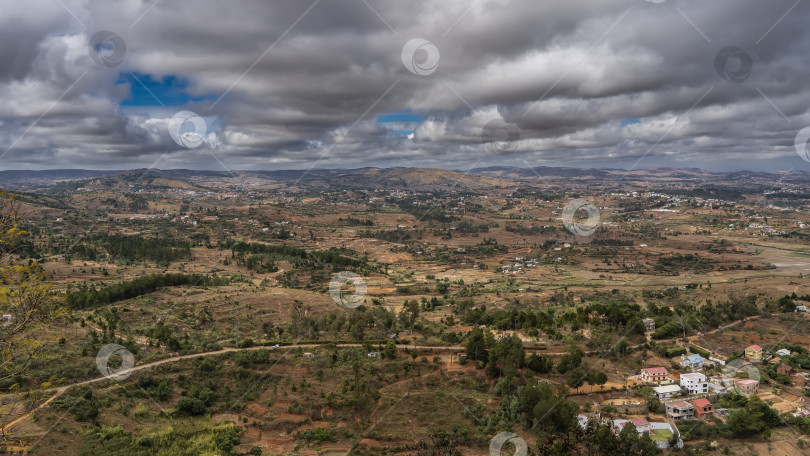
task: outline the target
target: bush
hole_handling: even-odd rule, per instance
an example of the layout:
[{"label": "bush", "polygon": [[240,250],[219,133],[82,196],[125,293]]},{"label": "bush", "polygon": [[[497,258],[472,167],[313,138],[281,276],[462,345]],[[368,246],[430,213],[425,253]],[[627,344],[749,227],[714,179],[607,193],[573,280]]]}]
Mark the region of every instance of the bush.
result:
[{"label": "bush", "polygon": [[300,434],[301,438],[308,440],[314,440],[318,442],[330,441],[331,442],[336,441],[330,430],[319,427],[317,427],[311,430],[303,431]]},{"label": "bush", "polygon": [[666,357],[671,358],[685,354],[687,350],[683,347],[674,347],[667,350],[666,349],[665,355]]},{"label": "bush", "polygon": [[689,348],[692,353],[700,354],[703,358],[707,359],[710,357],[710,353],[707,351],[693,345],[689,345],[691,346]]},{"label": "bush", "polygon": [[184,397],[179,400],[176,407],[177,412],[182,414],[189,415],[203,415],[206,411],[206,407],[204,402],[199,399],[195,398]]},{"label": "bush", "polygon": [[66,394],[56,400],[55,404],[56,408],[72,412],[77,421],[88,422],[95,421],[99,414],[99,406],[98,401],[93,395],[93,390],[89,387],[82,387],[72,393]]}]

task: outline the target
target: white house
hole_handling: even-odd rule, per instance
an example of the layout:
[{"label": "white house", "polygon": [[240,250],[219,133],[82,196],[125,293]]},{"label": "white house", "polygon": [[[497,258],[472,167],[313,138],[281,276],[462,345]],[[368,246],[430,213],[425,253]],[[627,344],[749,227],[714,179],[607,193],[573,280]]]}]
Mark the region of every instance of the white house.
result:
[{"label": "white house", "polygon": [[642,418],[636,418],[629,420],[613,420],[613,428],[615,433],[617,434],[621,432],[627,423],[632,423],[634,424],[639,435],[649,434],[651,430],[651,425],[646,419]]},{"label": "white house", "polygon": [[781,357],[790,356],[791,352],[787,349],[781,349],[776,351],[776,354]]},{"label": "white house", "polygon": [[711,381],[708,385],[709,389],[712,394],[723,395],[727,393],[727,388],[724,386],[720,384],[716,383],[711,383]]},{"label": "white house", "polygon": [[680,393],[681,388],[679,385],[671,384],[673,385],[668,385],[656,387],[653,388],[657,397],[662,400],[668,399],[679,393]]},{"label": "white house", "polygon": [[698,370],[702,369],[705,361],[703,357],[699,354],[693,354],[689,356],[681,355],[681,365],[685,368],[693,370]]},{"label": "white house", "polygon": [[681,374],[680,379],[680,386],[686,388],[690,394],[701,394],[709,392],[709,386],[705,375],[701,373],[687,373],[685,374]]}]

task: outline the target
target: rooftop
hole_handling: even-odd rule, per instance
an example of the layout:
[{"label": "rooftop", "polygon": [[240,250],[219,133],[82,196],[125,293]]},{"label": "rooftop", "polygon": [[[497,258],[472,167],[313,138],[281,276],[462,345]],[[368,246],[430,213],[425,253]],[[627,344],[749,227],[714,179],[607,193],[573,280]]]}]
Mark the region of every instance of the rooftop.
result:
[{"label": "rooftop", "polygon": [[751,349],[755,351],[762,351],[762,347],[756,344],[747,347],[747,349]]},{"label": "rooftop", "polygon": [[701,380],[705,380],[705,375],[701,373],[685,373],[680,375],[680,378],[683,379],[700,381]]},{"label": "rooftop", "polygon": [[666,404],[668,406],[679,408],[689,408],[693,406],[687,402],[683,401],[677,401],[679,402],[674,402]]},{"label": "rooftop", "polygon": [[642,369],[642,372],[646,372],[645,371],[649,374],[653,375],[660,374],[667,374],[668,372],[666,368],[664,367],[650,367],[652,368],[648,368]]},{"label": "rooftop", "polygon": [[636,418],[629,421],[638,427],[642,426],[646,426],[650,424],[646,419],[642,418]]},{"label": "rooftop", "polygon": [[679,392],[681,388],[679,385],[672,384],[674,385],[667,385],[663,386],[655,387],[652,389],[657,393],[664,393]]},{"label": "rooftop", "polygon": [[692,403],[695,407],[705,407],[711,405],[711,403],[708,399],[704,398],[693,400]]}]

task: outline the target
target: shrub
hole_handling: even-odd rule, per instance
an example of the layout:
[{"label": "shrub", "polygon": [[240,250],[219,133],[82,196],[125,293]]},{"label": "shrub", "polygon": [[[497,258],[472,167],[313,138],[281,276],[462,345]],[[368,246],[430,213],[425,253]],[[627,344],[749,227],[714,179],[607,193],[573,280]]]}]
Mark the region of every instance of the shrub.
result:
[{"label": "shrub", "polygon": [[686,349],[685,347],[674,347],[667,350],[666,349],[665,355],[666,357],[671,358],[685,354],[687,350]]},{"label": "shrub", "polygon": [[206,411],[206,407],[204,402],[199,399],[195,398],[184,397],[179,400],[176,407],[178,413],[189,415],[203,415]]},{"label": "shrub", "polygon": [[332,435],[330,430],[319,427],[317,427],[311,430],[302,431],[300,435],[302,439],[309,440],[314,440],[318,442],[331,441],[335,441],[335,439]]}]

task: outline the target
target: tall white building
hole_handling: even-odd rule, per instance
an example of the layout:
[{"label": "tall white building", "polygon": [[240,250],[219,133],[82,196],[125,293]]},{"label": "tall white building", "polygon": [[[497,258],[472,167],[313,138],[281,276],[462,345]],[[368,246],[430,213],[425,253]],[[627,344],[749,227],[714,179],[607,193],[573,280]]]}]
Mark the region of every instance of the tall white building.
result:
[{"label": "tall white building", "polygon": [[680,385],[688,390],[690,394],[700,394],[709,392],[709,386],[705,375],[701,373],[687,373],[685,374],[681,374],[680,379]]}]

